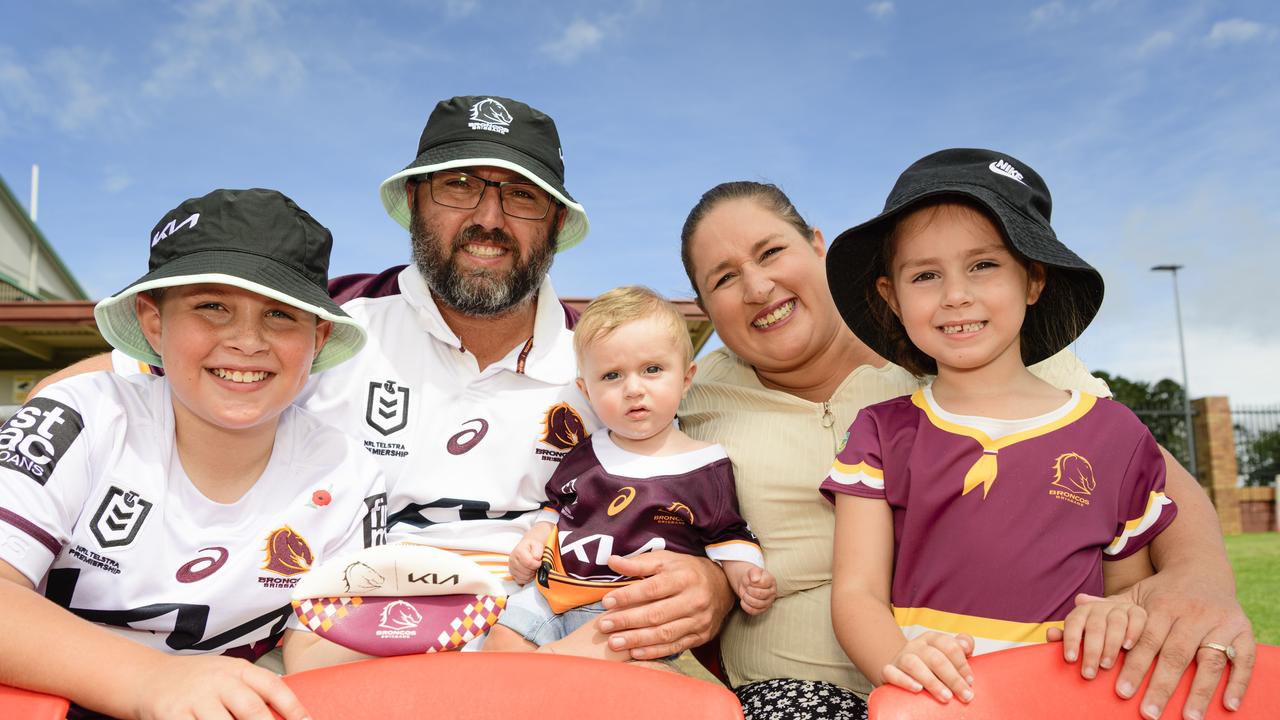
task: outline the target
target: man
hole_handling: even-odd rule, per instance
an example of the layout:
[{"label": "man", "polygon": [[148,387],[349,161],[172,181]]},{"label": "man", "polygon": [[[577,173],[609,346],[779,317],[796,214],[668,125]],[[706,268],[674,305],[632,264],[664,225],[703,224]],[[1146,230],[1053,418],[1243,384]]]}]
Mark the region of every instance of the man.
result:
[{"label": "man", "polygon": [[[506,565],[506,556],[536,515],[548,478],[566,452],[600,425],[577,388],[571,329],[575,317],[561,305],[547,275],[556,253],[580,242],[589,230],[586,212],[567,192],[558,134],[552,118],[520,102],[502,97],[455,97],[437,104],[423,131],[414,162],[382,183],[381,198],[389,214],[410,232],[413,263],[372,275],[340,277],[330,284],[333,295],[370,332],[369,346],[342,372],[326,373],[309,388],[305,405],[358,438],[380,460],[388,479],[389,533],[468,553],[480,562]],[[640,659],[659,658],[710,639],[732,599],[718,567],[706,560],[663,552],[614,561],[620,574],[654,577],[612,598],[619,607],[632,607],[612,618],[619,632],[610,643]]]}]

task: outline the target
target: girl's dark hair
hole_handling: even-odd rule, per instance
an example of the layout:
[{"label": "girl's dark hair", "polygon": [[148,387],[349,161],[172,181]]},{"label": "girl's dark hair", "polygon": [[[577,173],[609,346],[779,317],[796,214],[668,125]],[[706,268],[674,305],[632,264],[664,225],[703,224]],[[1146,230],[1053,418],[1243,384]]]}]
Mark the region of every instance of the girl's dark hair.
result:
[{"label": "girl's dark hair", "polygon": [[681,233],[681,260],[699,305],[703,300],[695,277],[691,253],[691,238],[706,215],[720,203],[731,200],[750,199],[796,229],[804,239],[811,241],[814,237],[814,231],[799,213],[788,197],[776,185],[751,181],[733,181],[720,184],[705,192],[686,218]]},{"label": "girl's dark hair", "polygon": [[[1044,275],[1044,285],[1038,302],[1027,307],[1021,334],[1022,360],[1027,365],[1034,347],[1067,347],[1089,323],[1086,313],[1072,302],[1070,294],[1049,291],[1055,281],[1070,282],[1071,278],[1063,277],[1067,270],[1031,260],[1021,253],[1005,236],[1000,222],[985,206],[961,196],[940,196],[923,202],[900,214],[884,237],[874,259],[874,278],[889,276],[895,243],[899,239],[904,219],[922,210],[935,209],[945,205],[961,206],[986,217],[999,232],[1007,250],[1032,276],[1037,266]],[[917,376],[937,374],[937,362],[913,344],[900,320],[878,292],[875,282],[866,285],[866,306],[878,330],[891,348],[889,359]],[[1038,317],[1043,313],[1054,322],[1039,322]],[[936,214],[926,220],[932,222]]]}]

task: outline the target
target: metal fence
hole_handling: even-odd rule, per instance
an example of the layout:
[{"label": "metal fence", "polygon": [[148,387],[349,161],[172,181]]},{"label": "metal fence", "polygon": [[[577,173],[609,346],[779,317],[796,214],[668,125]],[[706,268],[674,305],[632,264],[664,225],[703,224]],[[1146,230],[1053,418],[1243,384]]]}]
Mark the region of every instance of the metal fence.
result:
[{"label": "metal fence", "polygon": [[1265,406],[1231,406],[1239,474],[1241,484],[1249,486],[1272,486],[1276,484],[1276,478],[1280,473],[1280,405]]}]

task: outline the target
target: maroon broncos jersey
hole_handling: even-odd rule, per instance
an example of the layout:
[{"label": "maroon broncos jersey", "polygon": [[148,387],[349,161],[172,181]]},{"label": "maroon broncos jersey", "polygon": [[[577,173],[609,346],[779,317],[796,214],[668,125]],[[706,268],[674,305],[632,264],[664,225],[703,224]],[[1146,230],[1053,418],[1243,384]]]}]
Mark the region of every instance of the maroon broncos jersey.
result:
[{"label": "maroon broncos jersey", "polygon": [[830,500],[836,492],[887,501],[892,509],[895,546],[891,597],[896,619],[909,638],[928,630],[974,634],[979,652],[1044,640],[1047,627],[1058,626],[1073,607],[1075,593],[1103,594],[1102,560],[1123,558],[1145,545],[1171,522],[1177,509],[1163,493],[1165,464],[1155,440],[1138,419],[1121,404],[1082,393],[1042,422],[1028,421],[1019,431],[993,439],[981,430],[943,417],[922,391],[863,409],[852,424],[847,442],[820,490]]},{"label": "maroon broncos jersey", "polygon": [[[600,583],[606,590],[625,580],[606,565],[610,555],[630,556],[654,549],[706,556],[714,560],[741,560],[764,566],[758,542],[739,513],[730,461],[719,444],[676,456],[644,456],[620,449],[604,431],[595,433],[568,453],[546,485],[548,501],[540,521],[557,522],[555,546],[564,575],[591,584]],[[553,605],[557,587],[539,586]],[[574,607],[586,598],[577,592],[567,606]]]}]

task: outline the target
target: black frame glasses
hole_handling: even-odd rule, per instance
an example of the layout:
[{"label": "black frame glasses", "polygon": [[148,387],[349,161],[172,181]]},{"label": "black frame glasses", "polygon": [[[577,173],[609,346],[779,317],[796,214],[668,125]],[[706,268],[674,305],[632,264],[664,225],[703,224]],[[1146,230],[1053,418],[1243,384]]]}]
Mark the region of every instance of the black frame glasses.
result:
[{"label": "black frame glasses", "polygon": [[526,220],[541,220],[546,218],[552,207],[558,204],[554,197],[540,186],[527,181],[493,181],[464,172],[444,169],[420,176],[419,182],[427,182],[432,200],[439,205],[456,209],[474,209],[479,206],[485,191],[490,187],[497,187],[500,206],[505,215]]}]

